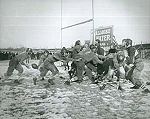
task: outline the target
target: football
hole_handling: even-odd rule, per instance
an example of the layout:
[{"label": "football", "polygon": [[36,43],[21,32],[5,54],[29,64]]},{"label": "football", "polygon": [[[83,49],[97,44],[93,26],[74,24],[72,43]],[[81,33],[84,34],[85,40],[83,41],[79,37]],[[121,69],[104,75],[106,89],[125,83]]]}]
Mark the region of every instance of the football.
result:
[{"label": "football", "polygon": [[33,69],[38,69],[38,68],[37,64],[33,63],[32,66]]}]

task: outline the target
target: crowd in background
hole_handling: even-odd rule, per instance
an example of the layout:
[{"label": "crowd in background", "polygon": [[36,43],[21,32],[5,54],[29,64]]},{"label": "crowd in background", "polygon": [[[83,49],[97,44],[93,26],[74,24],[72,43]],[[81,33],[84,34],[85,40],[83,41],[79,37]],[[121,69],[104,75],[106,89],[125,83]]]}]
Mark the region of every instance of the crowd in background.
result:
[{"label": "crowd in background", "polygon": [[11,58],[15,56],[18,55],[18,53],[8,52],[4,51],[0,51],[0,60],[8,60],[13,59]]},{"label": "crowd in background", "polygon": [[[15,56],[19,54],[19,52],[3,51],[0,51],[0,61],[5,60],[9,60],[13,58]],[[41,55],[42,55],[42,52],[40,51],[38,52],[32,52],[30,59],[35,60],[39,60]]]}]

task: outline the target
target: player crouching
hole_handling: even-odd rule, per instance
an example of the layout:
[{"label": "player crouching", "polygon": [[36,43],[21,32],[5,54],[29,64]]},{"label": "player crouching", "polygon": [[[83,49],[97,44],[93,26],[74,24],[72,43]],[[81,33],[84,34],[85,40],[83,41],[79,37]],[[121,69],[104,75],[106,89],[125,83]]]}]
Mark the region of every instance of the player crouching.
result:
[{"label": "player crouching", "polygon": [[[38,67],[40,72],[40,76],[42,79],[43,81],[44,79],[44,78],[48,72],[49,71],[51,71],[52,75],[52,77],[48,79],[48,82],[52,85],[54,85],[55,84],[53,80],[55,79],[56,74],[60,73],[59,72],[59,71],[54,63],[58,61],[62,61],[63,59],[62,54],[58,52],[51,55],[50,53],[39,67]],[[32,79],[34,80],[34,83],[36,86],[36,82],[37,78]]]},{"label": "player crouching", "polygon": [[[24,52],[18,55],[17,55],[14,57],[9,61],[9,65],[6,73],[4,75],[6,80],[7,79],[13,74],[13,72],[15,68],[18,72],[18,76],[20,77],[23,72],[23,68],[22,65],[26,66],[27,68],[31,68],[25,63],[24,62],[25,60],[29,58],[32,52],[32,49],[28,48],[26,48],[28,49]],[[19,83],[19,81],[17,80],[14,81],[17,83]]]}]

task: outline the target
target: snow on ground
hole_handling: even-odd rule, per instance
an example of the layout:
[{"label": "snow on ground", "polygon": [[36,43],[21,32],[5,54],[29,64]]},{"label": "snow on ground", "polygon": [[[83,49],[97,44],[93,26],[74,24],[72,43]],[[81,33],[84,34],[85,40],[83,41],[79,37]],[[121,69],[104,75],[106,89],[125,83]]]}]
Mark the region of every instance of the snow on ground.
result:
[{"label": "snow on ground", "polygon": [[[69,77],[67,71],[64,70],[64,67],[60,67],[60,61],[55,65],[57,65],[59,70],[60,70],[60,74],[56,77],[55,81],[55,85],[48,85],[47,81],[48,77],[52,74],[49,72],[46,79],[43,81],[38,80],[37,85],[33,85],[33,77],[39,75],[39,71],[34,69],[26,69],[24,66],[24,72],[22,76],[22,84],[14,84],[12,80],[15,80],[17,77],[17,71],[15,71],[11,79],[4,82],[0,84],[0,119],[150,119],[150,94],[145,94],[140,91],[142,90],[132,90],[128,88],[133,85],[128,82],[129,81],[125,81],[123,87],[125,91],[117,91],[117,85],[107,85],[103,91],[99,89],[98,85],[92,83],[88,80],[84,80],[81,84],[75,83],[71,83],[71,86],[65,85],[64,83]],[[0,77],[6,72],[8,65],[8,61],[0,61]],[[147,65],[148,69],[150,65],[150,62],[145,62]],[[150,78],[145,73],[142,77]],[[38,61],[31,61],[31,63],[36,62]]]}]

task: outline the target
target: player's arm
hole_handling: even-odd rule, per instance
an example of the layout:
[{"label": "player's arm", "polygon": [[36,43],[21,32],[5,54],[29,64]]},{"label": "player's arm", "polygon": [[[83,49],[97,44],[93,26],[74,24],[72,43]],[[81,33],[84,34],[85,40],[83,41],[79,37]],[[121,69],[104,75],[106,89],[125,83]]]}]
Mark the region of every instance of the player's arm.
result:
[{"label": "player's arm", "polygon": [[117,55],[115,54],[113,60],[114,66],[117,70],[120,66],[117,59]]},{"label": "player's arm", "polygon": [[28,69],[29,67],[29,65],[25,63],[22,61],[21,60],[20,64],[26,66]]},{"label": "player's arm", "polygon": [[25,60],[29,58],[29,56],[28,56],[24,58],[22,57],[20,61],[20,64],[26,66],[28,69],[29,67],[29,65],[23,62],[25,61]]},{"label": "player's arm", "polygon": [[102,59],[106,59],[108,57],[106,56],[95,54],[99,57],[98,58]]},{"label": "player's arm", "polygon": [[38,67],[42,64],[45,59],[44,56],[41,56],[40,61],[39,59]]}]

